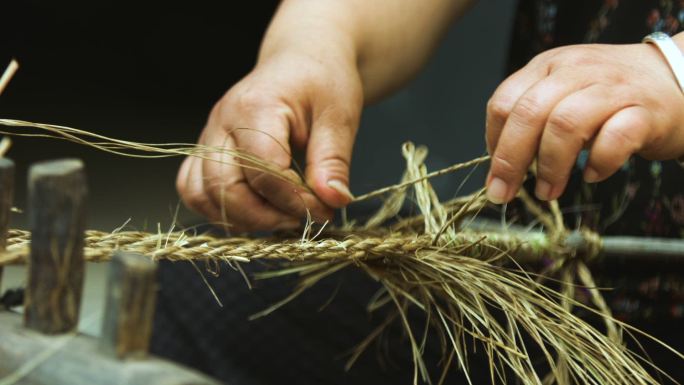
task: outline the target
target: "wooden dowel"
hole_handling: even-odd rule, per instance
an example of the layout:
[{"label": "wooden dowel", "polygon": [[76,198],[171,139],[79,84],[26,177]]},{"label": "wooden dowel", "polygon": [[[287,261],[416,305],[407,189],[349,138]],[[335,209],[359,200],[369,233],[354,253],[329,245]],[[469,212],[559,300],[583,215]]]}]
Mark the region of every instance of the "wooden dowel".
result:
[{"label": "wooden dowel", "polygon": [[[0,158],[0,251],[4,251],[6,246],[7,237],[7,233],[13,200],[14,190],[14,173],[15,167],[13,162],[6,158]],[[2,287],[2,281],[3,269],[0,265],[0,290]]]},{"label": "wooden dowel", "polygon": [[16,72],[19,68],[18,62],[13,58],[10,63],[0,78],[0,95],[2,93]]},{"label": "wooden dowel", "polygon": [[54,334],[72,331],[77,327],[84,277],[83,240],[85,223],[85,200],[87,193],[84,169],[81,161],[73,159],[37,163],[29,170],[29,218],[32,234],[25,302],[24,319],[26,327],[48,334]]},{"label": "wooden dowel", "polygon": [[156,263],[149,258],[137,253],[115,252],[109,270],[106,304],[101,340],[101,350],[107,354],[119,358],[135,356],[144,357],[148,351],[152,328],[152,323],[156,297]]}]

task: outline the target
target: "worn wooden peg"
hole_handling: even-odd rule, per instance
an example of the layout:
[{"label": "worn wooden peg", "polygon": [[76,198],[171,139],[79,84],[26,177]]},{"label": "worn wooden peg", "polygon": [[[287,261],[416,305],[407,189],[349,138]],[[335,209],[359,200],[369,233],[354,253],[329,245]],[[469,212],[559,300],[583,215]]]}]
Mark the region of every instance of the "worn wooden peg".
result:
[{"label": "worn wooden peg", "polygon": [[30,227],[32,232],[24,315],[25,326],[46,334],[54,334],[73,331],[77,326],[83,286],[84,272],[83,245],[84,240],[86,184],[83,162],[73,159],[36,163],[29,171],[28,185],[29,195],[28,203]]},{"label": "worn wooden peg", "polygon": [[[13,200],[14,190],[14,173],[15,167],[12,160],[5,158],[0,158],[0,251],[4,251],[6,246],[7,233]],[[0,290],[2,286],[2,276],[3,270],[0,265]]]},{"label": "worn wooden peg", "polygon": [[120,358],[136,356],[141,357],[147,354],[151,335],[153,315],[156,299],[156,263],[149,258],[136,253],[116,252],[111,262],[106,295],[106,303],[100,347],[104,353]]}]

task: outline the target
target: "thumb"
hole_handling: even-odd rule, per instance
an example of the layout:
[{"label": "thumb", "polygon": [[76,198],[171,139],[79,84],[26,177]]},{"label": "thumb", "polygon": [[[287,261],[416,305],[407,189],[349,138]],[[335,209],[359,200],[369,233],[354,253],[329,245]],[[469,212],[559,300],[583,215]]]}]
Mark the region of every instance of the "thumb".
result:
[{"label": "thumb", "polygon": [[313,122],[309,141],[307,147],[307,164],[306,171],[307,183],[311,186],[318,197],[326,204],[335,208],[340,208],[345,206],[353,200],[353,196],[349,188],[349,173],[352,151],[359,120],[359,114],[354,114],[337,110],[334,106],[322,111]]}]

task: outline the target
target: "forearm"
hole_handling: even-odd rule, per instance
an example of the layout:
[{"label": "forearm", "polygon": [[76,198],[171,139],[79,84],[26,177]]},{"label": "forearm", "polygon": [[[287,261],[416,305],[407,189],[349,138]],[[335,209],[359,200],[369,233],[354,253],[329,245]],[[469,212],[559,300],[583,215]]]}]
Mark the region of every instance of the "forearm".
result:
[{"label": "forearm", "polygon": [[333,60],[337,62],[357,66],[364,88],[365,102],[371,102],[396,89],[412,77],[422,67],[453,19],[462,13],[470,2],[469,0],[303,0],[284,0],[268,30],[261,48],[259,60],[264,61],[273,56],[286,53],[306,54],[322,61]]}]

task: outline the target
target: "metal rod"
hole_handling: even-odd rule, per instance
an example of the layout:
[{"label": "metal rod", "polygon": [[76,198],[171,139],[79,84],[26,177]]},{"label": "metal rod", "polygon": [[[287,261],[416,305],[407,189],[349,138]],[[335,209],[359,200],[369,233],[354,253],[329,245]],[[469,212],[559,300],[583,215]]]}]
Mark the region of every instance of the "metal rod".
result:
[{"label": "metal rod", "polygon": [[[607,258],[621,258],[627,260],[656,260],[678,262],[684,263],[684,239],[625,236],[601,236],[599,254]],[[570,250],[574,249],[580,252],[587,251],[590,243],[580,231],[574,231],[565,239],[565,244]],[[499,222],[485,219],[475,219],[471,221],[466,220],[469,229],[480,231],[502,231],[503,227]],[[528,238],[538,241],[538,237],[544,232],[536,230],[528,230],[524,227],[519,225],[512,225],[504,230],[520,238]]]}]

